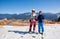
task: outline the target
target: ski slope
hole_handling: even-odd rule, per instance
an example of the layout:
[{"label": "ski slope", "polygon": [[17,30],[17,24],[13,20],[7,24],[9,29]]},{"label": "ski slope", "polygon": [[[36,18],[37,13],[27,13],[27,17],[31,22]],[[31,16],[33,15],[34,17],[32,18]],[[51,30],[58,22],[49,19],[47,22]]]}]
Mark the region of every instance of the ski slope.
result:
[{"label": "ski slope", "polygon": [[[0,39],[42,39],[41,36],[41,34],[31,34],[27,33],[29,29],[29,26],[12,26],[6,25],[2,27],[0,27]],[[45,39],[60,39],[60,24],[48,24],[50,25],[46,25],[44,26],[45,30],[43,37]],[[38,27],[36,25],[36,31],[34,32],[39,32],[37,31]],[[36,37],[33,37],[34,36]]]}]

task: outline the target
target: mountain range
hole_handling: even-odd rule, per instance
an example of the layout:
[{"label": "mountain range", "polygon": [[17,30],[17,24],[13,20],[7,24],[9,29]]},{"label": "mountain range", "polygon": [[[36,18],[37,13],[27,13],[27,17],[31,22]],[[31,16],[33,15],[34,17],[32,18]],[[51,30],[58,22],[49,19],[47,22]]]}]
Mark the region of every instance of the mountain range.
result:
[{"label": "mountain range", "polygon": [[[30,14],[32,13],[28,12],[25,12],[27,13],[19,14],[0,14],[0,20],[5,19],[3,18],[12,19],[21,19],[26,20],[30,19]],[[60,13],[55,14],[49,13],[43,13],[45,19],[50,20],[57,20],[57,16],[60,15]],[[36,13],[37,15],[39,14],[37,13]]]}]

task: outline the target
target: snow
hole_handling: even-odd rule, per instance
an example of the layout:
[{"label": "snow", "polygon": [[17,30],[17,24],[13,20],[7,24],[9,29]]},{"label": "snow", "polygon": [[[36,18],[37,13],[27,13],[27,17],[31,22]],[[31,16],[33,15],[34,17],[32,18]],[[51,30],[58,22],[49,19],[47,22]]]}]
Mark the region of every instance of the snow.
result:
[{"label": "snow", "polygon": [[[0,27],[0,39],[41,39],[41,34],[31,34],[27,33],[29,29],[29,26],[12,26],[6,25],[2,27]],[[45,30],[44,35],[43,34],[44,39],[60,39],[60,24],[48,24],[44,26]],[[34,32],[38,32],[37,29],[38,31],[38,27],[36,27],[36,31]],[[35,38],[31,37],[34,36],[35,36]]]}]

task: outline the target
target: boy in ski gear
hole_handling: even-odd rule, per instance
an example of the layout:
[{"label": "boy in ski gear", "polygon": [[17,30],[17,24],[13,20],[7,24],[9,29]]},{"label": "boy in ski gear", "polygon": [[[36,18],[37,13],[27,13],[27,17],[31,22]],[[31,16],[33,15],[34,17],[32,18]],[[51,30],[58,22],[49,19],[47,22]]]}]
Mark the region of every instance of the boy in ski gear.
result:
[{"label": "boy in ski gear", "polygon": [[31,32],[32,28],[33,25],[33,34],[35,32],[36,22],[36,17],[35,10],[33,8],[32,13],[30,17],[30,25],[29,32]]},{"label": "boy in ski gear", "polygon": [[[42,11],[39,11],[39,14],[37,19],[38,21],[38,32],[41,34],[43,34],[44,30],[43,22],[44,18],[43,14],[42,16]],[[41,31],[42,29],[42,33]]]}]

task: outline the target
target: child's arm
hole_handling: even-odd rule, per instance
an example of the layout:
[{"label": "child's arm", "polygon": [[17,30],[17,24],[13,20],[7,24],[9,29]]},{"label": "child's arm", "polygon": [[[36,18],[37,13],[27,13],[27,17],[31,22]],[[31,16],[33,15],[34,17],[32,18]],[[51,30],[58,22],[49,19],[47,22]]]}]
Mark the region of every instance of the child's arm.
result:
[{"label": "child's arm", "polygon": [[44,16],[42,16],[43,21],[44,20]]},{"label": "child's arm", "polygon": [[43,17],[42,15],[43,23],[45,20],[44,15]]},{"label": "child's arm", "polygon": [[35,17],[34,18],[37,22],[36,14],[34,14]]},{"label": "child's arm", "polygon": [[39,16],[38,14],[37,21],[39,20]]}]

